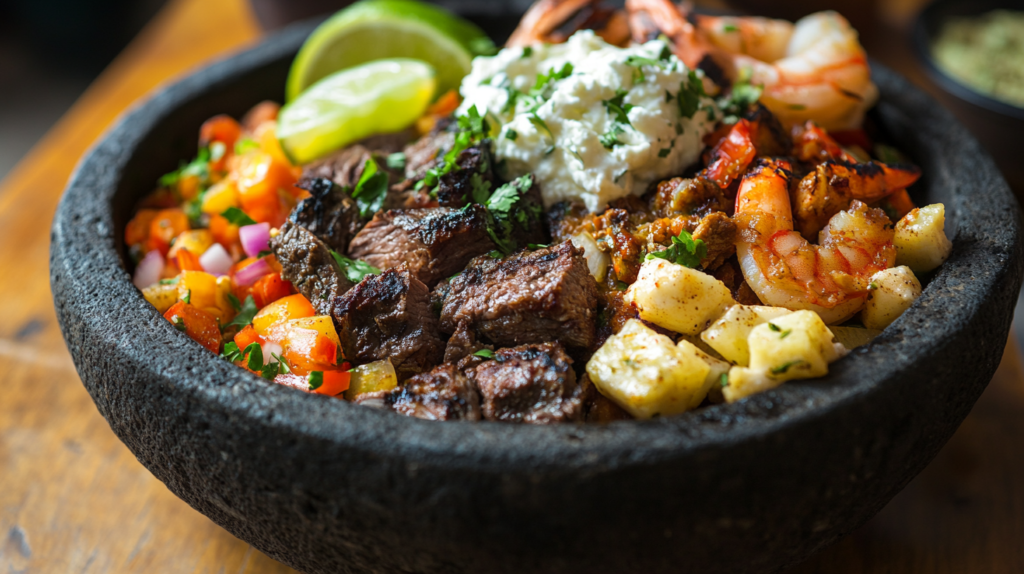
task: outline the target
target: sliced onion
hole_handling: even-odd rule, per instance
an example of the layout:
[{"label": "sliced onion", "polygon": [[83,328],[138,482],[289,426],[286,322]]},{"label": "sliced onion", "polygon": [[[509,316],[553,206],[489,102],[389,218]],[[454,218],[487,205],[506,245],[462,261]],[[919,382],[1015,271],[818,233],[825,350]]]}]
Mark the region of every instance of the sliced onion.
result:
[{"label": "sliced onion", "polygon": [[244,251],[250,257],[256,257],[261,252],[269,249],[270,229],[270,224],[265,222],[244,226],[239,228],[239,238]]},{"label": "sliced onion", "polygon": [[255,262],[237,271],[234,278],[236,284],[242,286],[249,286],[256,282],[259,278],[272,272],[271,268],[265,259],[261,258]]},{"label": "sliced onion", "polygon": [[569,239],[576,248],[584,250],[584,257],[588,264],[588,268],[591,273],[599,283],[604,280],[608,267],[611,262],[610,256],[599,249],[597,242],[588,231],[583,231]]},{"label": "sliced onion", "polygon": [[230,271],[233,261],[230,255],[222,245],[218,243],[213,243],[199,258],[199,262],[205,272],[218,276],[226,275]]},{"label": "sliced onion", "polygon": [[261,345],[264,361],[264,365],[278,361],[274,357],[275,354],[279,356],[283,354],[283,348],[280,344],[272,342],[265,342]]},{"label": "sliced onion", "polygon": [[153,250],[146,254],[136,267],[133,278],[133,284],[140,289],[150,286],[159,282],[165,265],[164,258],[158,250]]}]

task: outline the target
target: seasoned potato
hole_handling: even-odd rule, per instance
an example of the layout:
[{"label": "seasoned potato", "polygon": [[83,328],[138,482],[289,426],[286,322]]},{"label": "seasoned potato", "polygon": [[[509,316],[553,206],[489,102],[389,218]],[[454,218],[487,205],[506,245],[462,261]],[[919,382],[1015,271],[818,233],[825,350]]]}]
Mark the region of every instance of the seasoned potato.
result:
[{"label": "seasoned potato", "polygon": [[707,329],[700,334],[701,339],[715,350],[727,360],[741,366],[747,366],[749,362],[748,338],[751,331],[756,326],[791,313],[793,311],[781,307],[733,305]]},{"label": "seasoned potato", "polygon": [[894,242],[897,251],[896,264],[906,266],[918,273],[933,270],[943,263],[949,256],[953,246],[944,231],[945,216],[944,205],[940,203],[913,209],[896,224]]},{"label": "seasoned potato", "polygon": [[157,283],[142,290],[144,298],[158,310],[162,314],[166,312],[178,299],[178,289],[176,284],[163,284]]},{"label": "seasoned potato", "polygon": [[828,364],[846,353],[843,347],[833,342],[833,335],[817,313],[807,310],[793,312],[755,327],[751,330],[748,340],[750,357],[749,368],[735,367],[730,370],[728,384],[722,391],[726,401],[733,402],[754,393],[769,389],[791,379],[820,377],[828,373]]},{"label": "seasoned potato", "polygon": [[735,303],[728,288],[720,281],[705,273],[661,259],[652,259],[642,264],[637,281],[630,286],[626,293],[626,300],[631,300],[636,306],[642,319],[676,332],[692,335],[698,334]]},{"label": "seasoned potato", "polygon": [[667,337],[657,333],[639,321],[630,319],[619,333],[611,336],[593,356],[586,366],[587,373],[600,392],[635,417],[645,419],[658,415],[671,415],[694,408],[702,402],[708,390],[711,368],[701,357],[706,355],[687,342],[677,346]]},{"label": "seasoned potato", "polygon": [[597,243],[592,235],[588,231],[583,231],[569,239],[575,247],[584,251],[584,257],[587,262],[590,273],[594,276],[595,280],[599,283],[604,281],[608,267],[611,261],[608,254],[600,250]]},{"label": "seasoned potato", "polygon": [[867,329],[883,330],[911,306],[922,291],[922,286],[908,266],[900,266],[877,272],[872,276],[869,289],[869,294],[861,314],[861,318],[864,325]]},{"label": "seasoned potato", "polygon": [[705,381],[707,391],[706,392],[708,399],[715,403],[720,403],[724,401],[722,394],[723,382],[723,376],[727,376],[731,366],[729,363],[713,356],[702,349],[698,346],[686,340],[680,340],[677,346],[682,349],[695,354],[709,366],[709,371]]}]

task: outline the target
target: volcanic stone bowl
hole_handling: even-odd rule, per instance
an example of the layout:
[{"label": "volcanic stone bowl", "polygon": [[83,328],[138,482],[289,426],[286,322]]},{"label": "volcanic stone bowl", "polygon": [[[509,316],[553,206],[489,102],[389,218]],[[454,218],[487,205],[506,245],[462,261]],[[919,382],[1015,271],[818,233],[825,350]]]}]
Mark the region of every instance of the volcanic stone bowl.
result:
[{"label": "volcanic stone bowl", "polygon": [[280,99],[289,62],[310,28],[291,28],[250,50],[214,64],[162,90],[126,114],[81,162],[57,211],[52,231],[51,282],[62,331],[84,384],[116,434],[168,489],[228,530],[276,559],[306,572],[555,573],[767,572],[794,563],[840,538],[870,518],[931,460],[970,410],[1000,361],[1022,275],[1021,230],[1017,203],[987,155],[949,114],[890,70],[873,66],[882,97],[873,117],[922,168],[925,176],[915,191],[918,203],[945,202],[954,249],[951,259],[931,277],[922,297],[872,344],[833,364],[827,378],[788,384],[731,405],[718,405],[674,417],[596,425],[531,426],[481,422],[427,422],[274,385],[220,360],[174,328],[132,287],[121,237],[136,201],[151,189],[158,176],[194,154],[197,127],[217,112],[237,115],[264,98]]}]

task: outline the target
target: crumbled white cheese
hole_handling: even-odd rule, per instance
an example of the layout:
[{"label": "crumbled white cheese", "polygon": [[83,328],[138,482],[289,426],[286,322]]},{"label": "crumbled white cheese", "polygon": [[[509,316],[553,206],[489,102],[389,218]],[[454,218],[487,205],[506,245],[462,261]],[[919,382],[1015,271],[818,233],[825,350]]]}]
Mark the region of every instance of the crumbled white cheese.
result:
[{"label": "crumbled white cheese", "polygon": [[[527,48],[506,48],[494,56],[474,59],[471,73],[464,79],[460,90],[464,100],[457,113],[464,114],[474,105],[501,129],[494,138],[496,157],[506,162],[508,178],[532,173],[539,183],[546,205],[563,200],[579,200],[591,211],[601,210],[609,201],[631,194],[642,195],[652,183],[679,174],[698,159],[702,146],[701,138],[711,130],[720,113],[711,97],[700,96],[699,80],[691,82],[691,72],[658,40],[626,48],[613,47],[590,31],[579,31],[563,44],[540,44]],[[569,75],[549,82],[540,94],[530,95],[540,76],[563,71]],[[691,117],[682,116],[679,100],[680,90],[689,98]],[[623,123],[614,106],[618,95],[629,124]],[[613,138],[620,142],[608,147]],[[640,58],[652,63],[637,63]]]}]

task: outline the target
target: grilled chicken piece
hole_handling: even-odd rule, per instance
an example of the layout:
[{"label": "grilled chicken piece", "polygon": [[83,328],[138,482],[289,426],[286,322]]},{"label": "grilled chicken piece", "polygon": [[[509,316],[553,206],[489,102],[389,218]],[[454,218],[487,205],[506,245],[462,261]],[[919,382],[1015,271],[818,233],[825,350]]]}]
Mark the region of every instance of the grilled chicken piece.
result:
[{"label": "grilled chicken piece", "polygon": [[429,287],[436,285],[438,281],[459,271],[473,258],[496,248],[487,233],[487,214],[481,205],[471,205],[468,209],[438,208],[395,210],[378,213],[349,243],[349,257],[366,262],[380,269],[390,269],[406,263],[412,275]]},{"label": "grilled chicken piece", "polygon": [[576,383],[576,375],[572,368],[572,361],[559,343],[536,344],[496,350],[493,360],[488,360],[469,370],[468,374],[480,391],[483,418],[494,421],[519,422],[539,424],[581,420],[583,415],[582,402],[582,390]]},{"label": "grilled chicken piece", "polygon": [[595,318],[598,296],[596,284],[582,256],[582,252],[567,241],[558,245],[533,251],[524,250],[500,260],[485,256],[474,259],[466,270],[451,280],[449,291],[443,302],[441,314],[441,331],[453,334],[461,325],[474,331],[477,336],[500,346],[511,346],[530,343],[541,343],[557,340],[570,347],[589,348],[596,340]]},{"label": "grilled chicken piece", "polygon": [[282,278],[292,283],[300,293],[304,294],[320,315],[331,315],[335,298],[343,294],[354,286],[344,275],[330,252],[330,248],[309,230],[289,220],[281,228],[279,233],[270,240],[270,247],[282,268],[281,274]]},{"label": "grilled chicken piece", "polygon": [[356,286],[334,301],[332,314],[345,358],[358,364],[390,358],[400,381],[427,370],[442,361],[445,346],[438,334],[437,319],[431,308],[430,296],[427,287],[414,276],[406,265],[395,269],[389,269],[378,275],[368,275]]},{"label": "grilled chicken piece", "polygon": [[383,396],[384,405],[403,415],[430,420],[481,420],[480,396],[475,385],[455,365],[446,363],[438,366],[428,372],[413,376],[400,387]]}]

